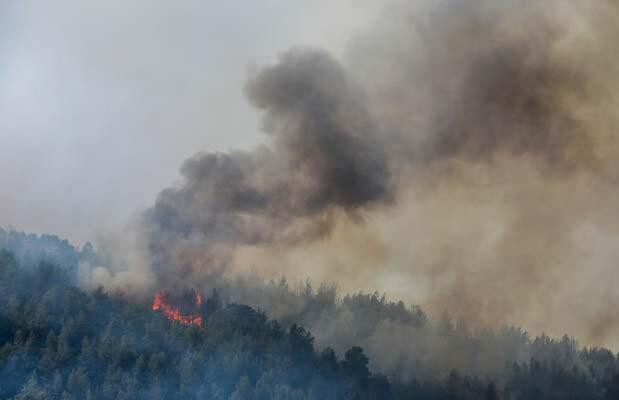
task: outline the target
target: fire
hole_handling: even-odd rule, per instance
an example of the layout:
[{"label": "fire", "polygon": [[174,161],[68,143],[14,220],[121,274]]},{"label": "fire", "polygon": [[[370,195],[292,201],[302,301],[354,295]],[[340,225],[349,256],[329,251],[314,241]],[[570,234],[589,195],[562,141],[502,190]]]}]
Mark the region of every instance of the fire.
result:
[{"label": "fire", "polygon": [[197,292],[194,293],[194,299],[195,309],[193,313],[189,314],[183,314],[180,308],[174,307],[168,303],[168,297],[163,291],[156,294],[151,307],[153,311],[159,311],[170,320],[179,322],[186,325],[194,325],[200,327],[202,326],[203,319],[201,315],[197,312],[197,308],[202,304],[202,296]]}]

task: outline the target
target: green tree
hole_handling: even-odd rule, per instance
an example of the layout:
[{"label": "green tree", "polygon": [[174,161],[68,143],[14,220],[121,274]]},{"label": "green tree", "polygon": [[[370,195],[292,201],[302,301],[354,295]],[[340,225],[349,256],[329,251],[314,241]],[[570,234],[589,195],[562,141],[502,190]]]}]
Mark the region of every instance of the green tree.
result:
[{"label": "green tree", "polygon": [[254,397],[254,391],[249,380],[248,376],[242,376],[235,388],[235,389],[230,398],[230,400],[252,400]]},{"label": "green tree", "polygon": [[12,399],[17,400],[51,400],[51,397],[47,391],[39,385],[39,381],[36,373],[33,372],[30,377],[17,395]]}]

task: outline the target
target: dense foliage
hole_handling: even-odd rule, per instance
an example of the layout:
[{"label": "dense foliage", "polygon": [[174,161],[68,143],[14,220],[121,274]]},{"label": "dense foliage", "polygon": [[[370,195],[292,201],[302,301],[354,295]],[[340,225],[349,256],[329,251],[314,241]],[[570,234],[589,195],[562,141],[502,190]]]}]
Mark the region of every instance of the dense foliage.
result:
[{"label": "dense foliage", "polygon": [[29,234],[12,229],[5,230],[0,226],[0,249],[4,249],[10,252],[17,260],[23,268],[34,268],[43,262],[60,266],[68,273],[67,277],[71,279],[75,282],[77,278],[77,273],[80,262],[86,262],[94,264],[99,260],[91,243],[86,243],[82,249],[78,249],[67,240],[54,235],[46,234],[38,235],[30,233]]},{"label": "dense foliage", "polygon": [[183,398],[279,398],[283,399],[352,397],[365,398],[383,398],[390,390],[385,377],[371,375],[367,366],[368,361],[360,348],[352,347],[339,362],[331,349],[315,352],[311,335],[304,328],[294,325],[285,332],[277,322],[248,306],[236,304],[221,304],[215,292],[205,303],[207,316],[203,329],[176,324],[153,312],[144,304],[130,302],[120,297],[108,296],[101,289],[88,295],[70,284],[66,271],[47,263],[31,270],[23,270],[10,253],[3,251],[0,255],[0,289],[4,295],[0,310],[2,320],[0,336],[0,397],[31,398],[123,398],[130,399]]},{"label": "dense foliage", "polygon": [[[46,263],[41,243],[51,249],[65,242],[24,235],[20,237],[13,235],[12,250],[22,249],[19,258],[5,249],[0,252],[0,398],[29,399],[399,399],[619,399],[619,360],[609,350],[580,348],[568,336],[558,341],[543,335],[531,340],[521,329],[510,328],[498,333],[472,335],[445,317],[432,326],[419,308],[406,309],[401,303],[390,303],[374,295],[351,295],[339,302],[323,301],[323,307],[347,310],[350,314],[365,309],[367,336],[384,318],[377,319],[372,315],[384,315],[428,334],[435,334],[450,347],[429,348],[426,356],[450,360],[454,368],[449,371],[429,373],[422,359],[401,361],[403,368],[410,370],[406,375],[377,369],[360,346],[351,346],[338,355],[329,347],[318,347],[309,331],[290,320],[281,322],[268,318],[264,312],[227,300],[215,290],[203,303],[201,312],[205,319],[202,327],[187,326],[170,321],[143,302],[98,290],[86,292],[75,286],[74,264],[63,265],[60,261],[77,262],[93,250],[66,247],[59,258]],[[480,374],[477,364],[488,362],[488,347],[504,353],[495,355],[505,364],[491,374]],[[523,343],[510,349],[492,343],[500,340]],[[32,248],[25,252],[19,238],[32,241]],[[468,366],[455,358],[466,349]],[[386,343],[382,345],[389,358],[397,359]],[[400,339],[415,347],[414,335]],[[431,354],[448,348],[453,349],[451,354]],[[42,255],[37,263],[27,254]],[[523,348],[531,358],[522,361]],[[396,331],[392,335],[409,335],[406,331]],[[307,290],[304,296],[320,296]]]}]

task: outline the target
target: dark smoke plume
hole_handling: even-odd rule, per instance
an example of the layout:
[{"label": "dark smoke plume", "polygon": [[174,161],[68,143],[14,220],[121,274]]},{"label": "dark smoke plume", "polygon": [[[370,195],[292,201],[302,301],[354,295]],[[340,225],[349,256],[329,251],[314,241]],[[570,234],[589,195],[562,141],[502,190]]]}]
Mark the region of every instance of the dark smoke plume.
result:
[{"label": "dark smoke plume", "polygon": [[272,142],[252,152],[236,152],[228,154],[199,154],[185,162],[181,170],[184,180],[180,187],[167,189],[160,194],[154,207],[147,212],[148,242],[158,278],[167,284],[199,275],[194,273],[219,273],[230,261],[230,253],[236,246],[269,244],[274,242],[297,243],[328,235],[333,223],[332,214],[340,212],[353,215],[356,210],[389,200],[389,172],[386,158],[373,136],[375,130],[362,102],[339,64],[324,51],[295,49],[282,55],[278,63],[261,70],[246,83],[246,92],[251,102],[265,112],[264,128]]}]

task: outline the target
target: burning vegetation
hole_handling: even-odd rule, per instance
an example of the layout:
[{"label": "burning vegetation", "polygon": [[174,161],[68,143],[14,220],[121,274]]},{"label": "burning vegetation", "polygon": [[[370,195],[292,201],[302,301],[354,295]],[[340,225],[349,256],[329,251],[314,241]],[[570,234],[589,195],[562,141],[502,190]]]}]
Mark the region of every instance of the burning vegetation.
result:
[{"label": "burning vegetation", "polygon": [[192,290],[179,297],[175,298],[166,292],[158,292],[155,296],[151,307],[153,311],[160,311],[167,319],[186,325],[193,325],[202,327],[203,319],[201,310],[203,302],[202,296],[198,291]]}]

